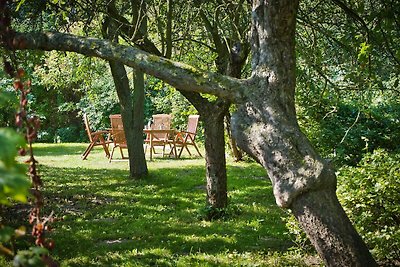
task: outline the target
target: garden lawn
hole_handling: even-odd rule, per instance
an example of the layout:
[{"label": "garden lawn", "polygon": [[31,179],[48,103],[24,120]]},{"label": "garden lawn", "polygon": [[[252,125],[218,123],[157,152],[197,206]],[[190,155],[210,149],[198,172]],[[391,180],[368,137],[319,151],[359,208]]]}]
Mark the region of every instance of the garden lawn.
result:
[{"label": "garden lawn", "polygon": [[222,220],[212,221],[205,221],[205,162],[203,158],[188,158],[180,159],[158,158],[148,163],[149,175],[141,180],[128,179],[128,162],[108,162],[101,148],[95,148],[86,160],[82,161],[80,155],[85,150],[86,144],[35,144],[35,151],[44,185],[43,192],[45,196],[47,215],[53,210],[57,220],[52,224],[53,230],[49,236],[55,241],[55,247],[51,254],[64,266],[306,266],[319,261],[295,250],[282,218],[286,217],[286,213],[277,207],[274,200],[270,181],[266,177],[266,172],[256,163],[235,163],[228,160],[228,184],[229,206],[227,215]]}]

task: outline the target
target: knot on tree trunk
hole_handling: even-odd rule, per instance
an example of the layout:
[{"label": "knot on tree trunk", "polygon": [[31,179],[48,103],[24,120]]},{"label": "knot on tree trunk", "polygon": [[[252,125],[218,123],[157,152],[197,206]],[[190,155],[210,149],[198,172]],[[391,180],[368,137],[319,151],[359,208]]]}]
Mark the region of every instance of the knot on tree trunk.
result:
[{"label": "knot on tree trunk", "polygon": [[309,158],[306,156],[302,165],[298,166],[293,166],[293,169],[277,177],[270,178],[273,180],[273,191],[277,205],[283,208],[290,208],[294,200],[301,195],[310,191],[315,191],[324,189],[335,188],[336,186],[336,177],[332,168],[329,166],[330,164],[321,160],[317,160]]},{"label": "knot on tree trunk", "polygon": [[266,169],[273,186],[273,191],[277,205],[283,208],[290,208],[295,198],[306,192],[323,188],[336,188],[336,177],[333,169],[329,163],[317,154],[311,144],[301,131],[295,119],[290,116],[275,105],[270,105],[270,108],[263,107],[265,112],[261,113],[254,106],[247,103],[239,107],[238,112],[235,113],[232,119],[232,132],[236,139],[238,146],[250,155]]}]

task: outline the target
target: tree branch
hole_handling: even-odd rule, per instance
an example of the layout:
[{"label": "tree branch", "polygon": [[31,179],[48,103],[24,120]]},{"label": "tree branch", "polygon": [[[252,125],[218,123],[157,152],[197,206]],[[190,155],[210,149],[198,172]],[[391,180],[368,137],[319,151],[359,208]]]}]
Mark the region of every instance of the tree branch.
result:
[{"label": "tree branch", "polygon": [[11,49],[18,50],[40,50],[49,51],[53,50],[74,52],[88,56],[96,57],[108,60],[116,60],[126,65],[158,78],[166,82],[180,90],[194,92],[211,94],[233,102],[240,102],[243,98],[245,87],[244,83],[238,79],[211,72],[203,72],[189,65],[177,62],[153,55],[134,47],[121,45],[102,39],[84,37],[56,32],[30,33],[20,33],[16,32],[9,43]]}]

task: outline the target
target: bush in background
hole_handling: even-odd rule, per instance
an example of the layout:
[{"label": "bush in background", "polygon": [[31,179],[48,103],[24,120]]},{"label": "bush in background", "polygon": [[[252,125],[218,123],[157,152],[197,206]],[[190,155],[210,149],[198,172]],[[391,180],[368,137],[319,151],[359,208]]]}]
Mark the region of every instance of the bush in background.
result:
[{"label": "bush in background", "polygon": [[389,153],[379,148],[372,153],[367,153],[356,167],[344,167],[340,169],[338,176],[338,195],[339,199],[351,220],[378,260],[387,260],[391,261],[400,259],[400,196],[399,192],[400,184],[400,153]]}]

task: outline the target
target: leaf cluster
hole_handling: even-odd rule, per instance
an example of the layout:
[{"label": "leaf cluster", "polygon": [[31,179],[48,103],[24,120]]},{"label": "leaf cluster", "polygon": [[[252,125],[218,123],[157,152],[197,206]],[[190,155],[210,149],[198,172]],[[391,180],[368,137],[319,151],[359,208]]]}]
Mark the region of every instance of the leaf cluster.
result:
[{"label": "leaf cluster", "polygon": [[25,173],[26,169],[15,160],[19,147],[23,147],[25,144],[24,138],[13,130],[6,128],[0,128],[0,148],[1,146],[0,155],[0,205],[9,204],[13,201],[17,201],[26,202],[30,184]]},{"label": "leaf cluster", "polygon": [[339,185],[338,190],[338,196],[345,210],[364,239],[378,259],[393,260],[400,258],[400,205],[400,196],[397,191],[400,187],[400,169],[399,165],[400,157],[399,153],[389,153],[383,150],[379,149],[371,153],[366,154],[360,163],[355,167],[344,167],[340,169],[338,176]]}]

